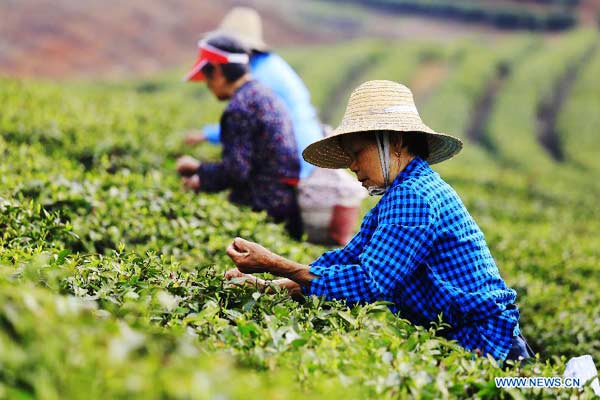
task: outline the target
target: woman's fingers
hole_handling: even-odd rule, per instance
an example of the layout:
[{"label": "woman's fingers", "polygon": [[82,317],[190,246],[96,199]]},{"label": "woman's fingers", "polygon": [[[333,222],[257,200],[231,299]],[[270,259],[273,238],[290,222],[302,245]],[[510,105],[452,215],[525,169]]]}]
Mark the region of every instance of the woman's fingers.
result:
[{"label": "woman's fingers", "polygon": [[243,252],[237,249],[234,241],[232,241],[226,249],[226,253],[232,260],[235,263],[239,270],[241,270],[244,272],[252,272],[245,269],[249,260],[248,261],[249,252]]},{"label": "woman's fingers", "polygon": [[239,254],[234,245],[234,242],[232,242],[227,246],[226,250],[226,254],[235,262],[238,255]]},{"label": "woman's fingers", "polygon": [[198,175],[194,175],[190,177],[182,177],[182,183],[184,187],[184,189],[198,191],[200,188],[200,182],[199,177]]},{"label": "woman's fingers", "polygon": [[176,168],[179,174],[186,176],[194,174],[199,167],[200,166],[200,162],[194,158],[186,155],[187,156],[182,156],[177,159],[176,164]]},{"label": "woman's fingers", "polygon": [[233,269],[226,271],[223,278],[228,280],[230,279],[242,277],[246,276],[247,275],[243,273],[236,268],[234,269]]},{"label": "woman's fingers", "polygon": [[227,288],[232,288],[242,286],[253,287],[258,289],[262,291],[269,286],[267,282],[263,279],[257,278],[251,275],[243,274],[242,272],[241,276],[234,276],[230,278],[226,279],[225,286]]},{"label": "woman's fingers", "polygon": [[226,253],[233,259],[238,258],[241,256],[247,256],[250,254],[250,250],[247,245],[248,242],[240,238],[236,238],[227,246]]},{"label": "woman's fingers", "polygon": [[250,253],[250,248],[249,244],[250,242],[246,240],[239,237],[236,237],[233,242],[234,248],[239,252],[243,254],[246,254]]},{"label": "woman's fingers", "polygon": [[234,239],[234,245],[239,252],[242,253],[249,254],[253,257],[259,257],[264,254],[270,252],[260,245],[254,242],[238,237]]},{"label": "woman's fingers", "polygon": [[206,140],[206,139],[205,135],[201,132],[191,132],[186,136],[184,142],[188,145],[194,145],[201,142]]},{"label": "woman's fingers", "polygon": [[251,274],[261,272],[266,272],[265,266],[263,262],[265,258],[265,249],[257,244],[238,237],[233,240],[226,248],[226,253],[233,261],[241,272]]}]

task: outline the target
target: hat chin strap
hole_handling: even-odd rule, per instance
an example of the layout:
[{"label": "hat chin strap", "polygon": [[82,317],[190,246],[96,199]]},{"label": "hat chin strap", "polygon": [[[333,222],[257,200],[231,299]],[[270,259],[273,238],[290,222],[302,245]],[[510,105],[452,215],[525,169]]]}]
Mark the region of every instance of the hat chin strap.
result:
[{"label": "hat chin strap", "polygon": [[371,186],[367,188],[369,195],[373,196],[376,195],[383,195],[389,187],[390,147],[389,132],[378,132],[376,135],[376,140],[378,149],[378,153],[384,181],[384,186]]}]

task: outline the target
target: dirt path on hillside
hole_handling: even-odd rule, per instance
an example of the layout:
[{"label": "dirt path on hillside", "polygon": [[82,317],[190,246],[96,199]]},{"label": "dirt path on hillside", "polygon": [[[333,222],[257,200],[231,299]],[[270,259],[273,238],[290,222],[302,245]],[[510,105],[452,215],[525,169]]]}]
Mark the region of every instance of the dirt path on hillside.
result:
[{"label": "dirt path on hillside", "polygon": [[483,147],[488,151],[493,154],[497,153],[497,149],[495,144],[488,133],[488,122],[493,111],[498,93],[501,92],[506,80],[510,76],[511,72],[510,64],[505,62],[500,62],[496,64],[496,69],[494,77],[490,79],[482,95],[475,103],[472,114],[473,116],[466,130],[466,137],[473,142]]},{"label": "dirt path on hillside", "polygon": [[512,58],[508,60],[499,60],[495,65],[495,72],[493,77],[489,80],[483,93],[475,102],[473,107],[472,118],[466,130],[466,137],[473,142],[481,146],[491,154],[497,155],[497,147],[494,141],[489,134],[488,129],[489,120],[493,112],[498,95],[502,90],[507,80],[511,75],[513,70],[535,52],[539,47],[534,44],[527,47]]},{"label": "dirt path on hillside", "polygon": [[409,85],[418,104],[425,104],[431,96],[447,76],[449,72],[449,68],[448,64],[440,60],[433,60],[429,61],[426,61],[418,67],[415,74],[410,81]]},{"label": "dirt path on hillside", "polygon": [[[340,107],[345,106],[349,92],[362,82],[361,79],[367,71],[380,63],[385,56],[385,52],[381,51],[373,54],[357,63],[346,71],[345,75],[341,82],[331,91],[325,104],[326,108],[322,110],[321,117],[324,122],[329,124],[339,122],[332,119],[339,115]],[[409,86],[413,93],[419,104],[425,103],[447,76],[449,66],[442,61],[438,60],[423,61],[416,70],[415,75],[410,80]]]},{"label": "dirt path on hillside", "polygon": [[348,93],[355,88],[360,78],[364,75],[366,71],[375,66],[383,56],[383,52],[379,51],[372,54],[368,54],[363,58],[344,71],[344,76],[340,81],[331,91],[327,97],[320,114],[322,122],[328,124],[335,124],[339,121],[333,121],[333,118],[337,116],[341,107],[345,107],[348,99]]},{"label": "dirt path on hillside", "polygon": [[542,146],[554,160],[561,162],[565,160],[565,155],[561,137],[557,127],[557,122],[566,99],[567,99],[572,87],[576,80],[582,67],[591,60],[598,50],[598,40],[596,39],[593,44],[587,48],[579,59],[574,61],[567,69],[565,73],[555,82],[554,87],[549,96],[541,100],[537,108],[537,137],[539,142]]}]

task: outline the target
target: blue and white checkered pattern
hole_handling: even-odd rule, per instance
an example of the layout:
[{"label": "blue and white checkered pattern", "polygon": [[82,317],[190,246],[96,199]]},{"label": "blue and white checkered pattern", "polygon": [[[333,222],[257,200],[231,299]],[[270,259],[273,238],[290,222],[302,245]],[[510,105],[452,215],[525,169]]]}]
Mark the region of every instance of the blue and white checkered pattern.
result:
[{"label": "blue and white checkered pattern", "polygon": [[446,334],[469,350],[479,349],[485,354],[489,353],[498,360],[504,360],[510,350],[513,335],[518,333],[519,312],[513,304],[516,298],[516,292],[506,286],[490,253],[482,233],[453,189],[421,158],[416,157],[399,175],[377,205],[366,215],[360,230],[346,247],[325,253],[311,264],[310,270],[316,277],[307,290],[308,294],[324,296],[328,299],[344,299],[352,303],[366,303],[380,300],[392,302],[391,309],[414,323],[427,326],[442,313],[444,321],[453,327]]}]

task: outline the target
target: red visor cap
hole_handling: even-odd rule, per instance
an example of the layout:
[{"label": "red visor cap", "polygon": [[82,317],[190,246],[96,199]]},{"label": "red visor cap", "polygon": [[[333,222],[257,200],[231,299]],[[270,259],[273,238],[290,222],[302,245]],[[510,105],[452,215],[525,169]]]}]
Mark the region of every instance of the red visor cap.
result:
[{"label": "red visor cap", "polygon": [[206,79],[201,69],[208,63],[215,64],[227,64],[232,63],[245,64],[249,64],[249,56],[245,53],[231,53],[217,48],[202,41],[198,43],[199,53],[198,57],[192,68],[185,78],[186,81],[203,81]]}]

